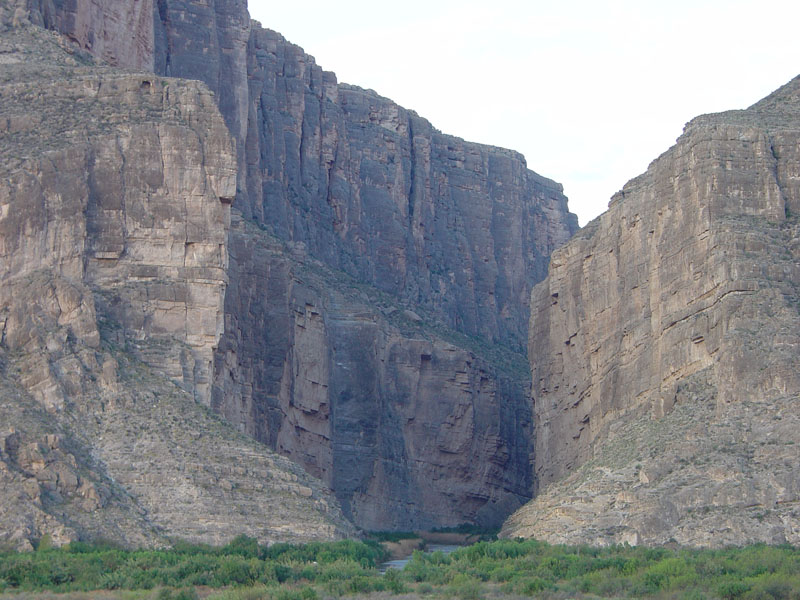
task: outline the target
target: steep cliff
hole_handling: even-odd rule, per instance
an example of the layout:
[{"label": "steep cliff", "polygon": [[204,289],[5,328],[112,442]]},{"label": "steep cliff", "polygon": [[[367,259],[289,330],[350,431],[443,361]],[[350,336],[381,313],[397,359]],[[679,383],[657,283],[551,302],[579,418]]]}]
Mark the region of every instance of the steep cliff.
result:
[{"label": "steep cliff", "polygon": [[[248,432],[330,482],[348,514],[362,527],[383,529],[449,525],[472,520],[494,525],[531,492],[531,442],[525,431],[528,411],[521,399],[529,379],[518,371],[503,375],[501,366],[485,359],[508,350],[475,351],[500,343],[519,352],[526,336],[530,285],[544,276],[549,253],[578,227],[559,185],[528,170],[519,153],[470,143],[438,132],[427,121],[370,91],[340,84],[301,49],[253,22],[248,32],[246,72],[220,68],[227,54],[212,55],[205,73],[187,64],[193,14],[180,2],[165,1],[155,27],[165,29],[164,63],[169,73],[201,78],[220,89],[220,106],[239,148],[240,181],[234,206],[303,256],[317,260],[337,275],[294,298],[302,289],[269,259],[232,238],[231,282],[226,299],[226,328],[217,359],[213,408]],[[426,326],[452,329],[445,352],[439,341],[420,345],[419,333],[397,330],[363,299],[355,302],[336,293],[343,276],[387,295],[397,310],[423,315]],[[218,48],[241,48],[243,19],[230,17],[233,4],[218,1],[206,7],[215,16]],[[438,438],[470,438],[455,452],[430,443],[431,431],[449,419],[461,422],[454,430],[445,425]],[[465,347],[464,334],[477,340]],[[399,402],[407,405],[401,412],[392,407]]]},{"label": "steep cliff", "polygon": [[27,22],[57,31],[107,64],[141,70],[153,71],[155,43],[152,17],[154,5],[152,0],[131,0],[127,2],[116,2],[105,0],[83,0],[79,1],[59,0],[5,0],[6,7],[4,11],[11,22],[17,25]]},{"label": "steep cliff", "polygon": [[0,217],[0,541],[24,548],[47,534],[58,544],[79,537],[103,537],[129,544],[163,543],[165,535],[216,543],[245,531],[266,540],[327,538],[351,531],[326,487],[289,462],[213,418],[197,402],[209,403],[213,356],[222,330],[230,204],[235,193],[236,165],[229,134],[211,94],[203,84],[130,73],[92,64],[91,58],[52,33],[26,25],[4,5],[0,19]]},{"label": "steep cliff", "polygon": [[268,223],[279,238],[305,243],[310,254],[358,279],[431,312],[452,329],[520,349],[525,344],[530,286],[544,277],[549,254],[575,231],[578,222],[567,210],[561,186],[528,170],[523,157],[512,151],[470,143],[436,131],[429,122],[373,92],[348,85],[337,85],[335,74],[323,71],[308,55],[273,32],[255,26],[251,32],[248,74],[250,82],[251,110],[247,139],[247,209],[260,221]]},{"label": "steep cliff", "polygon": [[562,542],[619,543],[662,543],[672,539],[682,544],[719,545],[760,541],[797,543],[800,520],[800,419],[798,415],[800,328],[800,248],[798,244],[800,197],[800,77],[747,110],[702,116],[689,123],[674,147],[652,163],[645,174],[629,182],[610,202],[609,209],[553,255],[548,278],[533,290],[530,343],[535,408],[536,476],[544,493],[509,520],[504,532]]},{"label": "steep cliff", "polygon": [[214,409],[245,432],[296,461],[335,489],[346,513],[365,529],[422,528],[471,522],[496,525],[531,496],[532,420],[524,379],[525,363],[512,353],[494,354],[437,324],[431,316],[406,310],[394,298],[310,258],[299,243],[287,245],[234,214],[230,243],[230,285],[225,300],[236,308],[226,311],[225,335],[219,347]]},{"label": "steep cliff", "polygon": [[[31,20],[61,31],[97,56],[116,64],[146,68],[150,63],[158,74],[204,81],[212,90],[235,141],[240,174],[235,205],[246,216],[268,225],[280,239],[305,243],[309,253],[329,265],[436,314],[443,323],[467,334],[521,348],[525,345],[530,285],[544,277],[549,254],[577,229],[577,218],[568,212],[561,185],[529,171],[522,156],[513,151],[468,142],[437,131],[428,121],[371,91],[337,83],[334,73],[324,71],[303,50],[249,19],[245,0],[207,0],[189,3],[184,0],[139,0],[124,8],[101,0],[83,6],[36,0],[16,0],[31,7]],[[89,40],[108,36],[118,22],[126,25],[143,50],[134,61],[127,41],[98,47]],[[152,23],[139,18],[149,4],[155,12]]]},{"label": "steep cliff", "polygon": [[[549,254],[578,228],[559,185],[528,170],[522,156],[512,151],[467,142],[438,132],[429,122],[373,92],[341,84],[298,47],[250,20],[244,0],[154,1],[153,20],[134,36],[152,42],[152,63],[156,73],[201,80],[210,87],[234,140],[239,174],[233,208],[262,228],[232,231],[223,334],[215,356],[211,398],[204,388],[195,396],[250,435],[294,459],[329,482],[356,523],[371,528],[446,525],[468,520],[495,524],[532,493],[531,454],[529,411],[523,399],[529,378],[520,368],[504,373],[504,364],[523,362],[531,285],[544,277]],[[44,1],[29,2],[32,20],[64,31],[83,48],[95,52],[84,36],[73,35],[61,23],[92,22],[96,38],[108,20],[90,16],[95,7],[66,3],[56,10]],[[399,328],[370,302],[382,293],[398,315],[410,311],[415,328]],[[316,260],[330,275],[309,287],[296,265]],[[418,425],[399,425],[412,410],[393,411],[396,402],[414,403]],[[367,285],[368,299],[342,296],[341,287]],[[117,21],[132,22],[138,3],[119,14]],[[430,444],[431,430],[442,422],[441,443]],[[440,483],[428,485],[433,471]]]}]

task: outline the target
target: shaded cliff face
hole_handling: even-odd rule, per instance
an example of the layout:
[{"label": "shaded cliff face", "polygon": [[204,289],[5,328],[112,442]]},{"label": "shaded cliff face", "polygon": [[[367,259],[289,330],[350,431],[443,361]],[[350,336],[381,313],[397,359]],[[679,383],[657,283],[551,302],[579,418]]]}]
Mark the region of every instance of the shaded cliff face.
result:
[{"label": "shaded cliff face", "polygon": [[[163,543],[166,535],[219,543],[239,533],[256,534],[265,541],[328,538],[350,531],[328,489],[293,465],[211,417],[196,402],[209,403],[211,367],[222,326],[230,203],[235,191],[235,160],[228,131],[205,85],[98,67],[61,38],[32,26],[0,31],[3,70],[0,74],[0,427],[0,540],[25,549],[46,533],[58,544],[80,537],[102,537],[133,545]],[[0,25],[11,19],[3,6]]]},{"label": "shaded cliff face", "polygon": [[317,66],[312,58],[274,32],[254,27],[250,40],[249,70],[251,105],[247,142],[247,194],[254,217],[269,224],[279,238],[306,243],[310,254],[364,282],[432,312],[451,328],[510,346],[524,347],[530,286],[544,277],[549,254],[577,229],[576,218],[568,213],[561,186],[528,170],[522,156],[512,151],[470,143],[438,132],[426,120],[371,91],[336,83],[335,76]]},{"label": "shaded cliff face", "polygon": [[522,349],[525,345],[531,284],[544,278],[549,254],[577,229],[577,219],[568,212],[561,186],[528,170],[523,157],[513,151],[470,143],[436,131],[429,122],[373,92],[337,83],[335,74],[323,71],[303,50],[249,19],[245,0],[211,0],[189,3],[179,0],[155,1],[153,66],[158,74],[202,80],[216,93],[219,107],[236,142],[240,176],[235,204],[245,215],[268,225],[280,239],[305,243],[309,253],[329,265],[436,314],[440,320],[459,331]]},{"label": "shaded cliff face", "polygon": [[154,67],[154,57],[155,43],[152,17],[154,4],[152,0],[132,0],[125,2],[116,2],[109,0],[83,0],[79,2],[67,0],[6,0],[10,19],[16,18],[18,22],[26,20],[36,25],[58,31],[102,61],[115,66],[152,71]]},{"label": "shaded cliff face", "polygon": [[[425,321],[479,338],[484,346],[500,342],[518,350],[525,344],[530,286],[544,276],[549,253],[578,227],[559,185],[528,170],[518,153],[469,143],[436,131],[427,121],[370,91],[340,84],[299,48],[253,23],[248,33],[246,69],[223,69],[213,50],[204,70],[191,65],[192,16],[181,2],[162,2],[156,26],[164,28],[164,63],[169,73],[201,77],[213,87],[219,81],[220,107],[237,142],[240,177],[234,206],[305,256],[389,295],[399,312],[409,308],[425,315]],[[347,513],[362,527],[380,529],[449,525],[472,520],[495,525],[531,492],[528,410],[522,399],[528,378],[520,373],[501,376],[499,366],[480,361],[459,341],[446,347],[397,330],[364,302],[337,298],[336,283],[322,282],[313,290],[295,282],[284,259],[269,257],[233,236],[225,332],[218,357],[213,408],[249,433],[295,460],[331,484]],[[239,18],[220,16],[232,3],[208,3],[201,18],[214,17],[219,48],[240,48],[244,33]],[[441,427],[443,442],[431,443],[432,434]]]},{"label": "shaded cliff face", "polygon": [[507,535],[531,535],[559,541],[662,543],[672,538],[683,544],[721,545],[754,541],[798,543],[798,421],[797,417],[800,274],[798,247],[800,128],[800,78],[795,80],[747,110],[702,116],[689,123],[676,144],[612,199],[609,210],[553,255],[548,278],[534,290],[530,335],[536,427],[536,473],[544,493],[506,524]]},{"label": "shaded cliff face", "polygon": [[531,496],[531,412],[522,375],[503,375],[491,361],[464,347],[464,341],[429,319],[403,309],[391,295],[384,294],[314,260],[297,243],[288,246],[235,215],[230,241],[231,284],[225,301],[237,307],[226,312],[226,333],[219,348],[213,408],[244,432],[272,446],[333,487],[348,515],[366,529],[425,527],[475,522],[494,526]]}]

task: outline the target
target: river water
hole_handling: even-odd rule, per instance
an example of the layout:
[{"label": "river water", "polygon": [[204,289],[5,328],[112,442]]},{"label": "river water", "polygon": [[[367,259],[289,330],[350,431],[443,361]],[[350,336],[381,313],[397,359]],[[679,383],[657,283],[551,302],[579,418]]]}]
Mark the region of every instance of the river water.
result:
[{"label": "river water", "polygon": [[[389,569],[393,569],[402,570],[410,560],[412,555],[410,553],[409,556],[401,559],[398,559],[385,562],[378,566],[379,573],[384,573]],[[448,554],[464,546],[457,545],[435,544],[427,544],[424,553],[428,554],[439,551]]]}]

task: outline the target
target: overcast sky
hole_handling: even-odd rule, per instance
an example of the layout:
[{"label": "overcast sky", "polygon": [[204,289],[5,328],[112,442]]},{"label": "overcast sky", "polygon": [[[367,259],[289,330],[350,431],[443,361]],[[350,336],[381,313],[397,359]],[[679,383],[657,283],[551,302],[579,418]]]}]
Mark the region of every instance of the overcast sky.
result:
[{"label": "overcast sky", "polygon": [[377,0],[305,0],[301,2],[249,0],[251,16],[305,49],[324,69],[336,72],[339,81],[370,88],[425,117],[439,130],[473,141],[512,148],[525,154],[530,169],[563,183],[570,207],[583,225],[607,208],[608,198],[673,143],[688,120],[700,114],[748,106],[800,73],[800,2],[768,0],[569,1],[511,0],[402,0],[394,3]]}]

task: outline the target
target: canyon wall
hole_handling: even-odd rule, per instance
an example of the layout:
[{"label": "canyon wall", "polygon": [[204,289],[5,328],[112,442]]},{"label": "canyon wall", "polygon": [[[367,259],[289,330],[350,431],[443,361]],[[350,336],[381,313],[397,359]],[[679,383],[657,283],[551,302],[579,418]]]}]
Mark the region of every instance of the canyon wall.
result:
[{"label": "canyon wall", "polygon": [[529,351],[535,404],[536,476],[542,494],[506,523],[505,533],[573,543],[666,543],[724,546],[731,543],[799,541],[798,412],[800,329],[800,247],[797,242],[800,201],[800,77],[747,110],[701,116],[689,123],[675,145],[612,199],[608,210],[552,256],[549,277],[533,290]]},{"label": "canyon wall", "polygon": [[107,64],[139,70],[153,71],[155,44],[152,16],[154,7],[154,0],[131,0],[127,2],[117,2],[106,0],[6,0],[9,18],[16,21],[17,26],[25,21],[57,31]]},{"label": "canyon wall", "polygon": [[309,253],[322,261],[407,302],[435,313],[440,321],[461,332],[514,347],[525,347],[530,286],[544,277],[550,252],[577,230],[576,218],[568,213],[561,186],[528,170],[523,157],[516,152],[472,143],[438,132],[428,121],[369,90],[336,83],[335,74],[323,71],[303,50],[285,41],[279,34],[254,26],[250,38],[249,77],[252,102],[247,141],[247,195],[254,218],[268,223],[278,238],[305,243]]},{"label": "canyon wall", "polygon": [[[215,355],[211,397],[204,386],[197,398],[247,433],[297,461],[333,487],[347,512],[360,526],[382,529],[453,525],[467,520],[494,525],[532,494],[530,421],[526,398],[529,376],[521,369],[504,367],[523,362],[531,285],[545,276],[549,254],[578,228],[559,185],[529,170],[517,152],[473,143],[440,133],[428,121],[369,90],[341,84],[298,47],[250,20],[244,0],[159,0],[153,3],[153,21],[133,24],[134,38],[152,41],[152,54],[139,61],[163,75],[203,80],[212,91],[234,141],[239,174],[233,212],[261,226],[244,235],[237,229],[231,233],[223,334]],[[88,38],[98,39],[110,21],[133,23],[140,5],[136,3],[112,19],[92,17],[95,6],[28,1],[32,21],[63,31],[83,49],[96,53]],[[310,287],[295,265],[316,261],[331,275]],[[104,46],[103,58],[119,65],[128,48],[122,44],[116,52]],[[366,286],[367,299],[341,293],[342,286]],[[77,35],[63,23],[91,23],[90,34]]]},{"label": "canyon wall", "polygon": [[54,34],[19,22],[17,11],[4,6],[0,13],[0,264],[0,513],[0,543],[26,549],[47,534],[57,545],[77,538],[102,537],[130,545],[163,544],[168,535],[217,544],[241,532],[269,541],[330,538],[352,532],[327,488],[294,465],[210,416],[199,405],[210,401],[214,354],[222,331],[230,205],[235,194],[236,164],[232,141],[211,93],[204,84],[125,72],[92,64],[92,58]]},{"label": "canyon wall", "polygon": [[[426,313],[421,315],[403,308],[396,298],[357,281],[309,256],[299,244],[287,244],[269,235],[249,221],[235,215],[230,241],[230,286],[225,300],[237,308],[226,312],[225,334],[219,348],[214,410],[248,434],[269,444],[333,487],[346,513],[365,529],[424,528],[470,522],[494,526],[531,496],[532,423],[523,362],[511,352],[493,359],[482,348],[444,328]],[[496,364],[505,358],[505,370]]]},{"label": "canyon wall", "polygon": [[[399,313],[410,310],[427,326],[450,328],[460,335],[455,343],[420,340],[420,332],[397,331],[367,302],[341,298],[331,280],[310,291],[283,278],[279,286],[271,262],[248,251],[232,252],[224,341],[220,345],[213,408],[249,433],[297,461],[332,486],[347,513],[360,526],[371,529],[433,527],[471,521],[494,526],[531,493],[531,446],[524,394],[528,377],[519,370],[505,375],[482,348],[464,348],[463,334],[476,338],[483,348],[500,342],[517,350],[525,343],[530,285],[544,276],[549,253],[577,228],[559,185],[528,170],[520,154],[467,142],[438,132],[425,120],[370,91],[339,84],[298,47],[253,23],[247,49],[248,112],[245,119],[240,103],[220,104],[231,130],[239,133],[246,122],[246,135],[237,134],[241,175],[235,207],[299,253],[352,280],[386,294]],[[223,85],[241,99],[243,74],[237,72]],[[242,275],[267,271],[270,294],[264,293],[264,283]],[[441,427],[441,444],[430,444],[431,433]]]},{"label": "canyon wall", "polygon": [[[103,60],[144,68],[151,64],[158,74],[204,81],[213,92],[235,142],[240,175],[234,208],[268,227],[280,239],[304,243],[311,256],[412,304],[424,307],[453,329],[524,350],[530,286],[544,277],[550,252],[577,230],[577,218],[568,212],[561,185],[528,170],[524,159],[518,152],[469,142],[439,132],[426,120],[369,90],[338,83],[335,75],[320,68],[302,49],[249,19],[245,0],[158,0],[153,4],[154,20],[146,23],[139,15],[150,2],[140,0],[123,9],[116,3],[97,0],[86,5],[30,0],[31,21],[57,29]],[[99,50],[87,40],[109,35],[110,23],[124,23],[143,48],[153,49],[133,60],[127,42]],[[85,23],[86,34],[74,35],[71,23]]]}]

